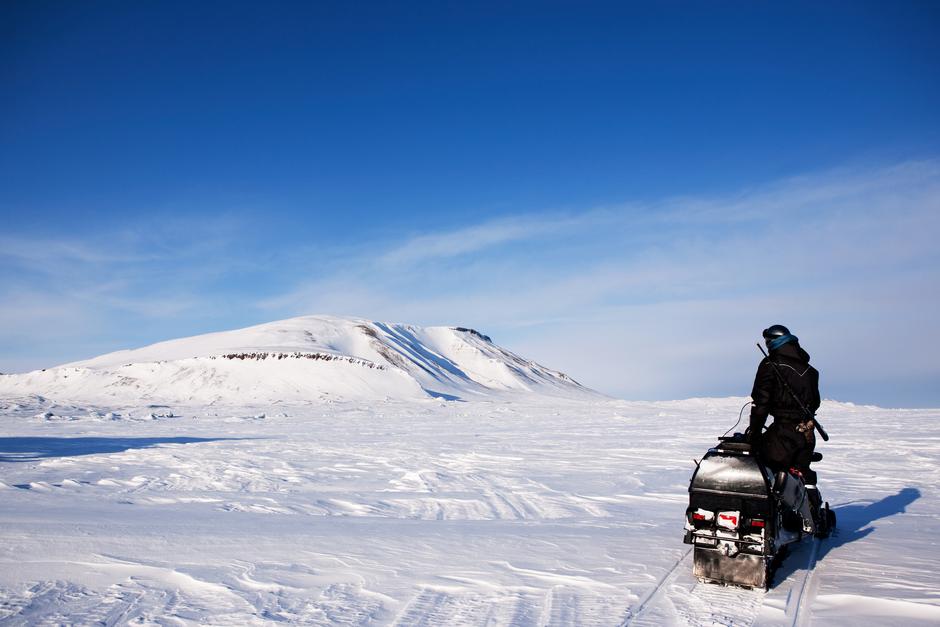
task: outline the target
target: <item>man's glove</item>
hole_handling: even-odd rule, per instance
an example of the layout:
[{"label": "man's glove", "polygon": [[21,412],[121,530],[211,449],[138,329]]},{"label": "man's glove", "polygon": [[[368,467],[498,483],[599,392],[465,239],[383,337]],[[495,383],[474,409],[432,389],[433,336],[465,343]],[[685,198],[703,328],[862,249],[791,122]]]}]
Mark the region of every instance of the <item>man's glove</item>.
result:
[{"label": "man's glove", "polygon": [[745,432],[745,437],[748,442],[751,446],[752,450],[756,452],[760,450],[762,442],[762,435],[760,432],[756,431],[749,427]]}]

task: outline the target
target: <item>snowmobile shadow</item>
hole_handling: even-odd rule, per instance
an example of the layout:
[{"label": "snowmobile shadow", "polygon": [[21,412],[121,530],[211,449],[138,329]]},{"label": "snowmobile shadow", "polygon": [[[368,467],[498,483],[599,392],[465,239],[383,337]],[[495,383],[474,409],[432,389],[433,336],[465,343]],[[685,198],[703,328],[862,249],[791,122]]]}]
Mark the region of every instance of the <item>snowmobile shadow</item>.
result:
[{"label": "snowmobile shadow", "polygon": [[887,496],[878,501],[868,504],[851,504],[843,505],[834,509],[837,519],[837,524],[831,536],[821,544],[818,559],[822,559],[829,550],[866,537],[876,529],[870,525],[875,521],[906,512],[906,507],[921,497],[920,489],[908,487],[901,490],[896,494]]},{"label": "snowmobile shadow", "polygon": [[[829,538],[820,541],[816,555],[816,562],[821,561],[831,549],[864,538],[875,530],[869,525],[874,521],[904,512],[909,504],[921,497],[921,492],[915,488],[904,488],[897,493],[870,504],[847,504],[834,509],[837,517],[837,524]],[[811,542],[806,540],[786,547],[786,553],[778,557],[779,561],[773,577],[772,589],[786,581],[796,572],[807,567],[807,561],[812,550]]]},{"label": "snowmobile shadow", "polygon": [[0,439],[0,462],[29,462],[45,458],[64,457],[121,452],[131,449],[149,448],[161,444],[185,444],[238,439],[242,438],[153,437],[149,438],[115,437],[6,437]]}]

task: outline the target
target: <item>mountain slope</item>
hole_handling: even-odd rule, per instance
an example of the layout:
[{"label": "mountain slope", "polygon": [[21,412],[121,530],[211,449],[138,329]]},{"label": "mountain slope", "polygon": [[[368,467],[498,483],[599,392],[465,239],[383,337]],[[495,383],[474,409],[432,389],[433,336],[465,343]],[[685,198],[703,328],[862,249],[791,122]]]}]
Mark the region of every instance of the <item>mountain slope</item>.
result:
[{"label": "mountain slope", "polygon": [[120,351],[50,369],[23,374],[0,376],[0,394],[32,394],[94,402],[143,400],[208,403],[301,401],[305,400],[444,397],[457,398],[497,393],[536,393],[565,396],[596,395],[567,376],[511,353],[475,330],[458,327],[420,327],[330,316],[306,316],[240,329],[166,341],[137,349]]}]

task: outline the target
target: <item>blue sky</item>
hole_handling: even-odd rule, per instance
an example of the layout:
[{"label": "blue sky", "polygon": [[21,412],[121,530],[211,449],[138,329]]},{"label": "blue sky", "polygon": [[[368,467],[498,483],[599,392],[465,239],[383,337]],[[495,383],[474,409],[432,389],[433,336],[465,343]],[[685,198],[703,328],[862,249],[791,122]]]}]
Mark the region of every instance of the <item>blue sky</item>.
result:
[{"label": "blue sky", "polygon": [[824,396],[895,406],[940,406],[940,370],[924,337],[938,322],[940,150],[940,11],[934,3],[655,3],[356,3],[8,3],[0,11],[0,372],[22,371],[164,339],[308,313],[329,313],[416,323],[477,326],[501,343],[617,397],[662,398],[749,393],[760,328],[779,321],[794,327],[821,370]]}]

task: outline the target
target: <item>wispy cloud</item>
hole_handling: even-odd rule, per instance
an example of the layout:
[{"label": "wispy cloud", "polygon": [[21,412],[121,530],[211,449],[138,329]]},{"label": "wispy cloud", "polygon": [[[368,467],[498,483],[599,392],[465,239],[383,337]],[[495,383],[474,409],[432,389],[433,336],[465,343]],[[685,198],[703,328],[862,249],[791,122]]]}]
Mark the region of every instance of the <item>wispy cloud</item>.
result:
[{"label": "wispy cloud", "polygon": [[510,301],[533,302],[542,310],[547,299],[561,308],[608,297],[638,301],[688,297],[691,293],[770,286],[792,279],[796,289],[834,272],[847,282],[859,278],[850,271],[895,272],[900,265],[936,257],[933,239],[940,224],[940,163],[919,162],[877,170],[835,172],[777,182],[724,198],[672,198],[652,205],[597,209],[578,215],[530,215],[478,224],[451,231],[423,234],[383,251],[368,253],[346,263],[347,270],[316,281],[302,281],[287,292],[259,303],[262,307],[310,310],[335,292],[368,293],[370,303],[380,294],[395,303],[412,303],[427,295],[437,302],[441,291],[420,289],[420,285],[432,285],[457,294],[488,293],[501,295],[500,306]]},{"label": "wispy cloud", "polygon": [[423,234],[418,235],[382,254],[378,259],[382,264],[403,265],[439,258],[448,258],[480,252],[496,246],[534,240],[558,235],[602,222],[604,215],[601,211],[596,210],[576,215],[547,214],[532,216],[519,216],[472,225],[449,231]]},{"label": "wispy cloud", "polygon": [[68,239],[30,238],[6,236],[0,236],[0,258],[6,262],[26,265],[32,269],[48,271],[60,268],[64,264],[76,263],[85,264],[97,264],[131,262],[136,262],[152,258],[129,252],[122,254],[117,254],[107,248],[94,247],[85,242]]},{"label": "wispy cloud", "polygon": [[186,219],[124,226],[121,230],[86,236],[6,234],[0,237],[0,371],[16,371],[54,364],[110,350],[162,333],[172,333],[171,328],[211,317],[207,312],[220,309],[214,301],[220,279],[241,268],[237,257],[230,250],[236,240],[214,221],[202,222]]}]

